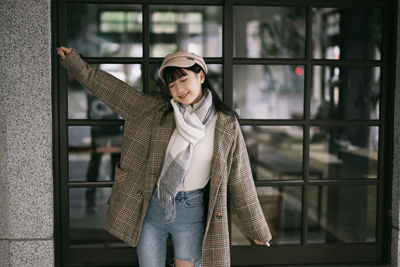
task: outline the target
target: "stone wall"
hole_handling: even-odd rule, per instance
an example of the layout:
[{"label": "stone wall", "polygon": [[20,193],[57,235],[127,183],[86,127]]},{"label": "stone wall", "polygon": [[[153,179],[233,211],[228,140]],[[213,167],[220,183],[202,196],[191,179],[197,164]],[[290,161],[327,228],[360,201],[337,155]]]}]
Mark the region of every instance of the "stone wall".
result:
[{"label": "stone wall", "polygon": [[[400,266],[400,234],[399,230],[400,222],[399,212],[400,206],[400,66],[400,25],[398,22],[397,33],[397,59],[395,97],[394,125],[394,149],[393,168],[392,201],[392,266]],[[398,19],[399,17],[400,11],[398,8]],[[400,1],[398,1],[398,6],[400,6]]]},{"label": "stone wall", "polygon": [[1,266],[54,266],[53,182],[52,161],[51,67],[51,33],[50,0],[32,1],[0,0],[0,7],[0,118],[0,260]]}]

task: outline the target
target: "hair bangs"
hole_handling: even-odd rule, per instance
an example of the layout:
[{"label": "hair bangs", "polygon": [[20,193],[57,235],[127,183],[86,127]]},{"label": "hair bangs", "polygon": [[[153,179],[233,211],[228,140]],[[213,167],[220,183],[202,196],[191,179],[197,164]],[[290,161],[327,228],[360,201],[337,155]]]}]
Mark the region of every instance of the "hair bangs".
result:
[{"label": "hair bangs", "polygon": [[163,78],[166,84],[167,85],[172,82],[173,82],[182,77],[187,75],[187,73],[180,67],[166,67],[163,72]]}]

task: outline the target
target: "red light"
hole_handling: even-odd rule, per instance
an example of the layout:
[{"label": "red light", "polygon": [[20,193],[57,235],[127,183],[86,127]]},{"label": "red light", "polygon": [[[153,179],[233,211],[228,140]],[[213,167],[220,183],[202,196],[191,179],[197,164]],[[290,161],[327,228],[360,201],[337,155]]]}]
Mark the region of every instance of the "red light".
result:
[{"label": "red light", "polygon": [[304,74],[304,69],[300,67],[296,67],[295,70],[296,75],[301,76]]}]

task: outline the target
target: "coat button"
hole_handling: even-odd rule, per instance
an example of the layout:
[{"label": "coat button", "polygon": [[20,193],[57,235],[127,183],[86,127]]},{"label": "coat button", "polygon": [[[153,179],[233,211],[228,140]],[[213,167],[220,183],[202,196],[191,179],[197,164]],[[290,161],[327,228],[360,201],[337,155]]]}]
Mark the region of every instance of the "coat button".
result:
[{"label": "coat button", "polygon": [[142,196],[143,193],[142,190],[137,190],[136,193],[137,196]]},{"label": "coat button", "polygon": [[216,212],[216,216],[219,220],[220,219],[224,216],[221,215],[223,214],[219,212],[217,214]]}]

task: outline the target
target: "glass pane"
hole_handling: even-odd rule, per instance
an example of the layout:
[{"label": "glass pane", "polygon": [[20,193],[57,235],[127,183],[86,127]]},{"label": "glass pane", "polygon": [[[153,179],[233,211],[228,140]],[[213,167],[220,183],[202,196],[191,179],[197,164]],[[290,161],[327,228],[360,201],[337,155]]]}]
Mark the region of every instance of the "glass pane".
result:
[{"label": "glass pane", "polygon": [[[222,65],[218,64],[207,64],[208,70],[207,76],[210,82],[222,100],[222,83],[223,79],[222,74]],[[160,86],[164,86],[160,79],[159,81],[158,75],[157,72],[158,74],[159,65],[151,64],[150,67],[150,85],[149,83],[150,94],[154,95],[160,92]]]},{"label": "glass pane", "polygon": [[382,27],[382,9],[362,8],[359,7],[355,8],[313,8],[313,57],[327,59],[372,59],[377,60],[381,59]]},{"label": "glass pane", "polygon": [[303,166],[302,162],[303,158],[303,128],[300,126],[241,126],[242,131],[245,139],[252,169],[253,176],[255,181],[269,180],[296,179],[303,179]]},{"label": "glass pane", "polygon": [[67,29],[67,46],[76,48],[77,51],[84,56],[93,57],[142,57],[142,14],[141,5],[87,4],[77,4],[67,4],[67,8],[66,15],[67,21],[66,25]]},{"label": "glass pane", "polygon": [[150,5],[150,57],[164,57],[168,54],[181,50],[187,50],[204,57],[222,57],[222,18],[223,16],[222,7],[218,6],[203,6],[181,5]]},{"label": "glass pane", "polygon": [[300,58],[305,56],[305,36],[306,14],[306,9],[302,7],[271,7],[249,6],[234,6],[234,57],[257,58]]},{"label": "glass pane", "polygon": [[235,65],[233,71],[234,83],[233,98],[234,106],[241,118],[264,119],[303,119],[303,113],[304,76],[304,66],[263,65]]},{"label": "glass pane", "polygon": [[313,66],[313,80],[311,96],[311,106],[310,110],[311,118],[320,120],[329,119],[379,119],[380,79],[380,67],[342,67],[320,66]]},{"label": "glass pane", "polygon": [[[92,94],[92,93],[81,85],[71,77],[69,77],[67,85],[68,89],[68,119],[119,119],[122,118],[118,115],[109,107]],[[107,72],[125,82],[137,90],[142,91],[143,85],[141,64],[102,64],[98,65],[93,65]]]},{"label": "glass pane", "polygon": [[115,165],[120,159],[122,135],[122,126],[70,126],[68,129],[69,151],[68,149],[69,165],[69,181],[87,181],[91,182],[100,181],[109,181],[113,179]]},{"label": "glass pane", "polygon": [[377,179],[378,157],[379,127],[355,126],[336,127],[334,126],[312,126],[310,130],[310,168],[316,169],[320,171],[320,177],[313,176],[310,178],[335,179]]},{"label": "glass pane", "polygon": [[[301,207],[302,191],[301,187],[289,186],[285,187],[258,187],[257,190],[259,200],[266,219],[273,237],[272,244],[299,244],[301,237],[301,215],[302,209]],[[232,245],[241,246],[250,245],[252,241],[248,238],[245,235],[238,216],[233,207],[232,212]]]},{"label": "glass pane", "polygon": [[342,185],[338,186],[310,186],[308,205],[308,243],[354,243],[375,242],[376,215],[377,195],[377,191],[375,186],[353,185]]},{"label": "glass pane", "polygon": [[111,193],[111,188],[71,188],[69,191],[69,215],[70,221],[69,228],[70,248],[86,248],[117,247],[127,247],[129,246],[119,239],[114,237],[105,230],[104,227],[106,213],[108,206],[107,201]]}]

